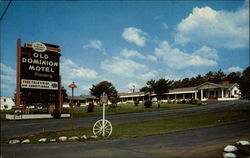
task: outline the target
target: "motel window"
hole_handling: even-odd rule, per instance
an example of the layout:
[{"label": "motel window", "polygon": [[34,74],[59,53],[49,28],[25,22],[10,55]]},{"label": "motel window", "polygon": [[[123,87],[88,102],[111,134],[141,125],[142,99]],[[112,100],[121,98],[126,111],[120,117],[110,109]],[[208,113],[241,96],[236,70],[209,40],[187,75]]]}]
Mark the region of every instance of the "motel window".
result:
[{"label": "motel window", "polygon": [[6,98],[4,98],[4,102],[6,102]]}]

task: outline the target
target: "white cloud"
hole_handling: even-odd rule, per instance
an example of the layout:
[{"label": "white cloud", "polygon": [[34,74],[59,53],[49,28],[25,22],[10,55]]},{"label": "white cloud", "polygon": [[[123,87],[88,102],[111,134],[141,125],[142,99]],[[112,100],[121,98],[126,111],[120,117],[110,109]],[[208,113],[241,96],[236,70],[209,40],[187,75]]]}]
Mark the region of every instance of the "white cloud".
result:
[{"label": "white cloud", "polygon": [[5,80],[3,81],[11,83],[16,83],[16,77],[14,76],[6,75],[2,75],[1,73],[0,77],[1,75],[1,80]]},{"label": "white cloud", "polygon": [[148,55],[145,57],[149,60],[156,62],[157,61],[157,57],[156,56]]},{"label": "white cloud", "polygon": [[162,25],[163,29],[167,30],[168,29],[168,25],[166,23],[162,23]]},{"label": "white cloud", "polygon": [[139,51],[133,50],[123,49],[120,53],[120,55],[124,56],[126,58],[134,57],[134,56],[142,59],[145,58],[143,55],[138,52]]},{"label": "white cloud", "polygon": [[91,87],[93,86],[91,85],[82,85],[79,87],[82,91],[89,92]]},{"label": "white cloud", "polygon": [[[193,67],[202,66],[217,66],[217,62],[214,60],[213,59],[217,57],[216,55],[217,51],[208,47],[202,47],[198,50],[191,54],[186,53],[177,48],[173,48],[169,45],[167,41],[162,41],[157,49],[156,47],[154,51],[156,55],[156,56],[161,59],[170,67],[179,69],[191,66]],[[201,53],[206,53],[210,55],[207,58],[205,54],[204,55]]]},{"label": "white cloud", "polygon": [[242,72],[244,70],[238,66],[235,67],[231,67],[225,70],[225,72],[229,72],[227,73],[234,72]]},{"label": "white cloud", "polygon": [[139,78],[143,80],[147,80],[155,78],[157,73],[155,70],[150,70],[152,71],[149,71],[145,73],[139,75]]},{"label": "white cloud", "polygon": [[102,62],[101,63],[101,68],[106,71],[113,74],[120,75],[126,77],[130,77],[137,76],[135,72],[147,70],[148,69],[146,65],[138,63],[135,62],[129,59],[122,59],[118,57],[113,57],[112,61],[106,60]]},{"label": "white cloud", "polygon": [[94,70],[93,70],[86,68],[80,66],[75,63],[71,60],[66,58],[61,58],[61,65],[60,67],[62,76],[67,80],[81,79],[86,80],[96,79],[97,77],[97,72]]},{"label": "white cloud", "polygon": [[102,43],[102,41],[98,40],[89,40],[87,45],[85,45],[82,47],[86,49],[90,48],[97,49],[98,50],[104,54],[106,54],[106,51]]},{"label": "white cloud", "polygon": [[129,42],[134,43],[138,46],[142,47],[143,46],[145,45],[147,33],[144,32],[140,29],[133,27],[127,27],[129,28],[125,28],[123,34],[122,32],[122,37]]},{"label": "white cloud", "polygon": [[6,65],[2,63],[0,63],[0,68],[2,72],[9,74],[16,75],[16,70],[11,67]]},{"label": "white cloud", "polygon": [[6,84],[1,84],[1,89],[9,89],[11,87]]},{"label": "white cloud", "polygon": [[128,83],[125,87],[125,88],[129,89],[134,89],[132,88],[138,89],[142,87],[137,83],[133,82]]},{"label": "white cloud", "polygon": [[236,12],[222,11],[217,11],[209,7],[205,7],[199,8],[197,7],[193,8],[193,12],[189,14],[189,16],[182,20],[177,26],[177,31],[175,35],[175,42],[182,45],[185,45],[189,43],[194,43],[202,45],[206,45],[211,46],[217,48],[225,48],[229,49],[238,48],[245,48],[249,47],[249,6],[238,9]]},{"label": "white cloud", "polygon": [[157,71],[151,69],[147,66],[143,64],[139,63],[136,62],[130,59],[125,59],[118,57],[113,57],[112,60],[106,60],[102,62],[101,63],[101,68],[111,74],[113,74],[128,78],[138,79],[142,80],[146,80],[151,79],[156,77]]},{"label": "white cloud", "polygon": [[147,55],[145,56],[140,53],[136,50],[132,50],[124,49],[120,52],[120,55],[126,58],[136,57],[141,59],[145,59],[156,62],[157,60],[157,58],[156,57],[151,55]]},{"label": "white cloud", "polygon": [[219,58],[218,53],[216,49],[210,48],[206,46],[202,46],[202,47],[194,52],[193,55],[199,56],[204,58],[208,58],[212,59],[219,60]]}]

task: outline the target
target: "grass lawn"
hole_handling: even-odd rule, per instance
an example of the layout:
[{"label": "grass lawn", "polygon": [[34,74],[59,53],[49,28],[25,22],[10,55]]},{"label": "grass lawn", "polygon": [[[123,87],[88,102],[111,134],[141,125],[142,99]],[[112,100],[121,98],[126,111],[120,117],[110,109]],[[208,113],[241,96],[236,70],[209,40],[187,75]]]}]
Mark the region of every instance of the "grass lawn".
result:
[{"label": "grass lawn", "polygon": [[[140,105],[136,106],[133,104],[121,104],[119,105],[115,108],[109,107],[111,106],[106,106],[106,115],[120,114],[124,113],[128,113],[145,112],[149,112],[153,111],[166,110],[179,109],[195,107],[197,106],[201,106],[202,105],[190,104],[172,104],[162,103],[160,108],[157,107],[157,104],[152,104],[154,105],[150,108],[146,108],[142,105],[144,104],[138,104]],[[101,116],[102,114],[102,107],[98,106],[95,106],[94,108],[94,112],[87,112],[87,107],[75,107],[73,111],[74,111],[74,117],[78,117],[93,116]]]},{"label": "grass lawn", "polygon": [[[129,123],[125,123],[113,125],[113,132],[111,136],[105,139],[112,139],[131,138],[145,136],[162,134],[193,129],[200,128],[223,125],[232,123],[246,120],[250,120],[250,111],[225,111],[221,112],[205,113],[186,116],[175,118],[161,119],[151,120],[139,122]],[[80,128],[73,130],[68,130],[48,132],[41,133],[33,135],[27,137],[19,138],[17,139],[24,139],[29,138],[31,141],[31,143],[35,143],[41,138],[45,137],[49,139],[53,138],[57,138],[61,136],[68,136],[66,137],[75,136],[79,136],[85,135],[89,136],[93,135],[92,132],[92,128]],[[98,138],[99,140],[104,138]],[[83,140],[78,140],[81,141]]]},{"label": "grass lawn", "polygon": [[[125,113],[145,112],[146,112],[162,110],[169,110],[174,109],[189,108],[198,106],[202,106],[201,105],[191,104],[172,104],[162,103],[160,108],[157,107],[157,104],[152,104],[154,105],[150,108],[146,108],[142,105],[144,104],[138,104],[140,105],[136,106],[133,104],[121,104],[119,105],[115,108],[109,107],[111,106],[106,106],[106,115],[120,114]],[[87,112],[87,107],[76,107],[73,109],[74,117],[78,117],[95,116],[101,116],[102,114],[102,107],[100,106],[95,106],[94,108],[94,112]],[[1,112],[0,116],[1,120],[6,120],[5,117],[6,114],[12,113],[15,111],[11,110],[1,110]],[[40,110],[36,109],[30,109],[31,113],[45,113],[48,111],[45,108]],[[70,111],[70,108],[64,108],[64,111]]]}]

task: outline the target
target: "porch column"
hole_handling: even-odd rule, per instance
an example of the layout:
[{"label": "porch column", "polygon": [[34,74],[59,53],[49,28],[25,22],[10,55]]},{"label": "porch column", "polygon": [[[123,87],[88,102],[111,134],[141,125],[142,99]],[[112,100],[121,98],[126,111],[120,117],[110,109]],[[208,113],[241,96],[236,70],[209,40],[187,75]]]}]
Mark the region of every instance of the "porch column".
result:
[{"label": "porch column", "polygon": [[167,95],[167,99],[169,100],[169,95]]},{"label": "porch column", "polygon": [[177,99],[177,94],[175,94],[175,99]]},{"label": "porch column", "polygon": [[201,89],[201,99],[203,99],[203,89]]},{"label": "porch column", "polygon": [[195,92],[195,99],[197,99],[197,92]]},{"label": "porch column", "polygon": [[185,94],[183,94],[183,99],[185,99]]},{"label": "porch column", "polygon": [[221,90],[221,98],[224,98],[224,91],[222,87]]}]

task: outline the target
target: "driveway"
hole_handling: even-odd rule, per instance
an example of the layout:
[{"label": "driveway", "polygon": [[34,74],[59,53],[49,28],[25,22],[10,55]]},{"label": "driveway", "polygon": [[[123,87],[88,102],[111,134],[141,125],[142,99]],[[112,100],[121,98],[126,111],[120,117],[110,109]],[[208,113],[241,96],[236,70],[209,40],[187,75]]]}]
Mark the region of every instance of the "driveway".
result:
[{"label": "driveway", "polygon": [[250,121],[245,121],[223,126],[205,128],[172,133],[168,134],[151,136],[135,138],[115,140],[95,141],[86,142],[66,143],[42,144],[19,144],[15,145],[1,144],[1,148],[2,158],[73,158],[89,158],[93,157],[112,158],[122,158],[126,157],[133,158],[141,157],[145,158],[162,157],[213,157],[211,158],[220,157],[224,147],[229,144],[233,144],[239,140],[250,140]]},{"label": "driveway", "polygon": [[[220,102],[208,102],[208,106],[203,106],[191,108],[182,109],[168,110],[149,112],[137,113],[115,115],[105,116],[112,124],[116,124],[121,123],[148,120],[163,118],[179,117],[180,116],[188,115],[205,112],[211,112],[227,110],[250,110],[250,102],[245,100],[238,100],[240,101]],[[1,121],[1,139],[5,139],[13,137],[29,135],[31,134],[40,132],[44,130],[46,131],[59,130],[71,129],[71,119],[67,118],[57,119],[35,120],[31,120],[9,121]],[[101,115],[97,117],[89,117],[75,118],[74,123],[76,128],[81,127],[92,127],[97,120],[101,119]]]}]

